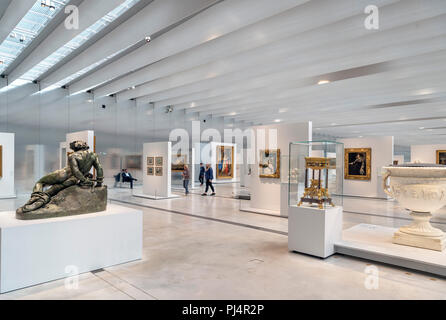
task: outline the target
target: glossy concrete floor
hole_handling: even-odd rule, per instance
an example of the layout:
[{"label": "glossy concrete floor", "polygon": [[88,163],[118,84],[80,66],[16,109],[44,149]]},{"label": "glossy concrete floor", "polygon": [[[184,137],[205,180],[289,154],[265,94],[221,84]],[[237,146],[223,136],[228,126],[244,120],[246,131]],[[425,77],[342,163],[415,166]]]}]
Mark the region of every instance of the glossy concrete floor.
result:
[{"label": "glossy concrete floor", "polygon": [[[339,255],[324,260],[287,251],[287,219],[238,211],[240,201],[227,197],[238,185],[219,185],[216,191],[224,197],[204,197],[194,194],[176,199],[156,201],[132,197],[129,189],[110,189],[110,198],[132,207],[141,209],[144,213],[143,260],[80,275],[78,280],[60,280],[0,295],[0,299],[446,299],[446,279]],[[346,198],[345,203],[344,228],[363,222],[391,226],[397,226],[407,223],[407,214],[392,201],[368,199]],[[379,288],[367,289],[365,285],[368,275],[366,271],[372,264],[379,268]],[[26,201],[26,195],[21,195],[15,200],[0,200],[0,211],[11,210]],[[441,216],[436,222],[444,229],[444,221]]]}]

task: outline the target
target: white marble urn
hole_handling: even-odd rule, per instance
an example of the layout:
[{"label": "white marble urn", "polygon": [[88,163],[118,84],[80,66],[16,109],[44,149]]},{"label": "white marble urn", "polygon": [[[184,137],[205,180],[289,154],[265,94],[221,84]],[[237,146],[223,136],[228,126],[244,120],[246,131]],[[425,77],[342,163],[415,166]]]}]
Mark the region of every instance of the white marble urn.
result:
[{"label": "white marble urn", "polygon": [[409,164],[404,165],[385,167],[385,173],[383,177],[384,191],[391,197],[395,199],[405,208],[411,211],[410,215],[414,218],[410,225],[402,227],[394,234],[393,241],[394,243],[440,251],[444,250],[446,242],[446,235],[442,230],[435,228],[429,223],[434,213],[446,205],[446,166],[426,164]]}]

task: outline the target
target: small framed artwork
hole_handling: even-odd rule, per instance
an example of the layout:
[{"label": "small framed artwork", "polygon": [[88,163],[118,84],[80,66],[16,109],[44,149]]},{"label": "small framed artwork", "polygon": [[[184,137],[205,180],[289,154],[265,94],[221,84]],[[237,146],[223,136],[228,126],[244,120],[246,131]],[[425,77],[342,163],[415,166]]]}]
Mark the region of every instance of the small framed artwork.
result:
[{"label": "small framed artwork", "polygon": [[154,166],[154,157],[147,157],[147,166]]},{"label": "small framed artwork", "polygon": [[280,178],[280,149],[274,150],[270,150],[260,150],[259,176],[262,178]]},{"label": "small framed artwork", "polygon": [[155,165],[158,167],[162,167],[163,165],[163,157],[156,157],[155,160]]},{"label": "small framed artwork", "polygon": [[155,175],[158,176],[163,176],[163,168],[161,167],[155,167]]},{"label": "small framed artwork", "polygon": [[344,175],[346,180],[371,180],[371,148],[351,148],[345,149],[344,166]]},{"label": "small framed artwork", "polygon": [[446,150],[437,150],[436,152],[437,156],[436,159],[437,159],[436,163],[442,165],[446,165]]},{"label": "small framed artwork", "polygon": [[154,174],[154,167],[147,167],[147,175],[149,176],[153,176]]}]

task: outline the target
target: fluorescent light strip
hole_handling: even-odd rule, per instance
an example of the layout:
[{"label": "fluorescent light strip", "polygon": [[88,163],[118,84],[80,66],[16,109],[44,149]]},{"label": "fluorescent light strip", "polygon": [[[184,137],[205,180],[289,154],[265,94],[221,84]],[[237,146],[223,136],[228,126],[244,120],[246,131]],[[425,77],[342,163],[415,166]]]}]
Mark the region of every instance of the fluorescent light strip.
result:
[{"label": "fluorescent light strip", "polygon": [[59,62],[81,46],[99,32],[140,1],[141,0],[127,0],[117,7],[74,38],[31,69],[21,77],[23,79],[33,81],[43,74]]}]

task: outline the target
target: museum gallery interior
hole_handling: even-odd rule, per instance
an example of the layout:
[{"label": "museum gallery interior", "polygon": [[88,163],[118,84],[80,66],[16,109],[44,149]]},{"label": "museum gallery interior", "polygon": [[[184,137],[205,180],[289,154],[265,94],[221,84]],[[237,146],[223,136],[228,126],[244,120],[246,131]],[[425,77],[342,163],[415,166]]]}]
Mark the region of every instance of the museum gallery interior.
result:
[{"label": "museum gallery interior", "polygon": [[439,0],[0,0],[0,300],[32,299],[131,300],[166,300],[433,299],[446,299],[446,1]]}]

